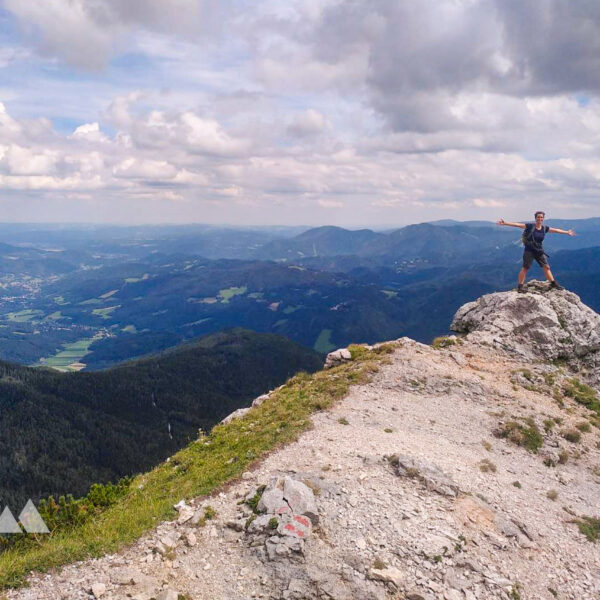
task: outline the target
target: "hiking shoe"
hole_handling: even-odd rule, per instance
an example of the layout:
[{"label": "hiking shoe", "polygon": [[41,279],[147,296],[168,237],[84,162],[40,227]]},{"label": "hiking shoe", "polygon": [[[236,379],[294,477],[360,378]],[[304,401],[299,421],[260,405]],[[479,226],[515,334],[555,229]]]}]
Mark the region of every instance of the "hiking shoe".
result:
[{"label": "hiking shoe", "polygon": [[558,290],[564,290],[564,287],[559,284],[555,279],[553,282],[552,280],[550,287],[555,289]]},{"label": "hiking shoe", "polygon": [[518,284],[517,292],[518,291],[520,293],[526,293],[526,291],[523,284]]}]

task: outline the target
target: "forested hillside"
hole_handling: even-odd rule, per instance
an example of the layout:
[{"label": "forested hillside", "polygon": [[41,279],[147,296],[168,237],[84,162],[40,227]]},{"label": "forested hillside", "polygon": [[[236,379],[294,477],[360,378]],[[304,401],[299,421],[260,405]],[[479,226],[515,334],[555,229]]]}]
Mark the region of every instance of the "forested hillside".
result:
[{"label": "forested hillside", "polygon": [[28,498],[36,499],[52,494],[84,494],[91,483],[107,481],[148,469],[198,436],[198,427],[207,430],[229,413],[250,403],[253,398],[275,387],[300,370],[313,372],[322,366],[322,356],[278,335],[258,334],[242,329],[234,329],[212,335],[155,356],[132,362],[102,372],[62,373],[49,369],[32,368],[0,362],[0,497],[4,503],[19,506]]}]

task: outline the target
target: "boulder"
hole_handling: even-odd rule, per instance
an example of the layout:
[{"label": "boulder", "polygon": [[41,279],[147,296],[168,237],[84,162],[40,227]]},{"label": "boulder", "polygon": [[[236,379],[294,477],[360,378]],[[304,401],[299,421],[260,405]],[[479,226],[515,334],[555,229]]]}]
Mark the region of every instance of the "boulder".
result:
[{"label": "boulder", "polygon": [[468,340],[484,344],[502,347],[528,359],[577,358],[600,351],[600,316],[582,302],[573,292],[552,290],[544,283],[533,281],[526,285],[527,293],[521,294],[513,291],[488,294],[462,306],[456,313],[450,328],[454,331],[467,334]]},{"label": "boulder", "polygon": [[230,422],[235,419],[239,418],[245,415],[250,409],[249,407],[247,408],[241,408],[231,413],[223,419],[222,419],[220,423],[222,424],[226,424]]},{"label": "boulder", "polygon": [[437,466],[418,458],[402,454],[392,456],[390,461],[395,469],[397,475],[404,477],[414,477],[424,484],[427,489],[434,491],[445,496],[456,497],[459,492],[459,488],[455,482],[447,475],[442,472]]},{"label": "boulder", "polygon": [[313,525],[318,524],[319,519],[318,510],[313,491],[303,483],[289,477],[285,477],[283,486],[283,496],[289,505],[294,514],[305,515],[310,519]]},{"label": "boulder", "polygon": [[350,351],[346,348],[342,348],[334,351],[328,354],[324,366],[325,369],[331,368],[339,365],[345,362],[353,360]]}]

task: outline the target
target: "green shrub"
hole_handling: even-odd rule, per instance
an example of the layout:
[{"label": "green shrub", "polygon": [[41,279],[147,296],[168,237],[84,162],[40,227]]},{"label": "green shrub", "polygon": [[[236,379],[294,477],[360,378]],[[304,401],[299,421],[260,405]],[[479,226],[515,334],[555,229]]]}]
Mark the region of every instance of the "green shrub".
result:
[{"label": "green shrub", "polygon": [[[40,500],[37,507],[38,512],[48,528],[51,534],[61,531],[73,529],[87,522],[114,504],[128,492],[132,481],[132,477],[124,477],[115,484],[110,483],[104,484],[92,484],[87,496],[75,499],[72,494],[62,495],[57,500],[52,496]],[[4,549],[17,544],[26,545],[32,541],[27,533],[22,534],[12,534],[6,537],[0,536],[0,549]]]},{"label": "green shrub", "polygon": [[527,418],[524,424],[513,421],[509,421],[493,432],[495,436],[507,439],[517,445],[525,447],[529,451],[536,454],[543,444],[543,438],[538,428],[532,418]]},{"label": "green shrub", "polygon": [[600,519],[595,518],[587,516],[583,516],[580,520],[576,521],[580,532],[591,542],[596,542],[600,536]]},{"label": "green shrub", "polygon": [[561,434],[566,440],[573,443],[577,443],[580,442],[581,438],[581,434],[578,430],[574,429],[569,429],[561,431]]},{"label": "green shrub", "polygon": [[266,489],[266,485],[260,485],[257,489],[255,495],[251,498],[245,502],[252,510],[254,513],[258,513],[257,507],[260,500],[265,489]]},{"label": "green shrub", "polygon": [[571,378],[568,383],[564,385],[563,390],[564,395],[572,398],[577,402],[585,406],[590,410],[600,415],[600,400],[595,390],[589,386],[580,382],[577,378]]},{"label": "green shrub", "polygon": [[439,336],[434,339],[431,344],[433,348],[438,349],[446,348],[455,345],[457,342],[457,338],[453,337],[445,336]]}]

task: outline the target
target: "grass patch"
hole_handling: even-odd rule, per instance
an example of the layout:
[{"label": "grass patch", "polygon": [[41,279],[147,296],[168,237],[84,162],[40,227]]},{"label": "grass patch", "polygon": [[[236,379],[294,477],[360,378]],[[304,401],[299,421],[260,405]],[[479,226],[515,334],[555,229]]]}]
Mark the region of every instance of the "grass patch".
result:
[{"label": "grass patch", "polygon": [[108,298],[112,296],[118,292],[118,289],[113,289],[99,296],[99,298],[104,299]]},{"label": "grass patch", "polygon": [[149,274],[145,273],[141,278],[134,277],[126,278],[123,280],[127,283],[136,283],[140,281],[146,280],[149,278]]},{"label": "grass patch", "polygon": [[582,518],[576,521],[580,532],[591,542],[596,542],[600,537],[600,519],[595,518],[587,516],[583,516]]},{"label": "grass patch", "polygon": [[580,422],[575,425],[576,429],[577,429],[583,433],[588,433],[591,431],[591,427],[590,423],[586,421],[581,421],[583,422]]},{"label": "grass patch", "polygon": [[21,323],[28,322],[33,319],[34,320],[42,315],[43,315],[43,311],[36,309],[26,309],[16,312],[9,312],[6,316],[9,321],[14,322]]},{"label": "grass patch", "polygon": [[313,345],[313,349],[318,352],[327,353],[335,349],[335,345],[331,341],[331,336],[332,330],[328,329],[323,329],[320,333],[317,339]]},{"label": "grass patch", "polygon": [[86,338],[70,343],[63,345],[63,349],[55,355],[51,357],[41,359],[35,366],[44,366],[51,367],[60,371],[71,371],[75,370],[70,365],[79,361],[90,352],[89,348],[92,343],[99,339],[98,335],[90,338]]},{"label": "grass patch", "polygon": [[237,295],[244,295],[247,291],[247,286],[235,287],[236,286],[224,289],[221,289],[218,294],[218,298],[220,298],[222,303],[228,303],[231,298]]},{"label": "grass patch", "polygon": [[94,309],[92,310],[92,314],[99,316],[100,316],[105,319],[111,318],[110,317],[111,313],[118,308],[120,308],[120,305],[117,305],[109,307]]},{"label": "grass patch", "polygon": [[488,459],[484,459],[480,461],[479,465],[479,469],[483,472],[485,473],[490,472],[494,473],[498,470],[497,469],[496,465]]},{"label": "grass patch", "polygon": [[525,377],[528,381],[533,382],[533,376],[532,372],[528,369],[520,369],[521,374]]},{"label": "grass patch", "polygon": [[510,421],[501,426],[492,433],[497,437],[507,439],[517,445],[525,447],[529,451],[536,454],[543,445],[543,438],[537,426],[532,418],[527,418],[524,424],[516,421]]},{"label": "grass patch", "polygon": [[387,299],[393,298],[397,297],[398,293],[397,291],[387,290],[379,290],[383,293],[384,293]]},{"label": "grass patch", "polygon": [[589,386],[580,382],[577,378],[572,378],[564,385],[563,390],[564,395],[573,399],[595,413],[600,415],[600,400],[595,390]]},{"label": "grass patch", "polygon": [[543,421],[543,423],[544,429],[546,433],[550,433],[555,425],[555,421],[552,419],[547,419]]},{"label": "grass patch", "polygon": [[30,571],[46,572],[50,568],[114,552],[136,540],[163,520],[171,520],[178,517],[173,505],[181,499],[189,499],[210,494],[226,482],[241,475],[256,458],[298,438],[301,433],[310,427],[310,416],[313,412],[326,409],[347,394],[351,385],[367,383],[385,353],[393,351],[393,347],[365,355],[359,352],[356,360],[314,374],[300,373],[291,378],[284,387],[271,394],[268,400],[242,417],[224,425],[216,425],[209,435],[201,437],[149,472],[135,477],[126,495],[99,515],[80,526],[56,532],[49,536],[28,537],[0,555],[0,589],[21,586]]},{"label": "grass patch", "polygon": [[562,430],[561,434],[563,438],[572,443],[579,443],[581,439],[581,434],[577,429],[573,429]]},{"label": "grass patch", "polygon": [[44,321],[53,320],[55,321],[64,318],[61,312],[62,311],[56,311],[48,315],[43,319]]},{"label": "grass patch", "polygon": [[438,349],[446,348],[457,344],[457,338],[449,336],[440,336],[433,339],[432,344],[431,344],[433,348]]}]

